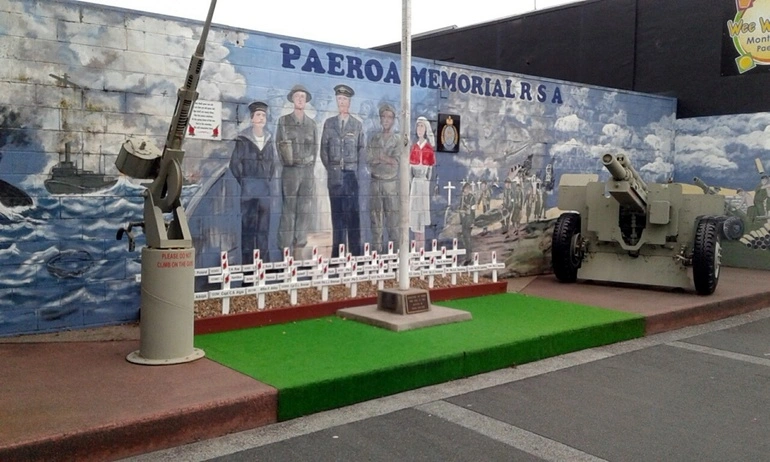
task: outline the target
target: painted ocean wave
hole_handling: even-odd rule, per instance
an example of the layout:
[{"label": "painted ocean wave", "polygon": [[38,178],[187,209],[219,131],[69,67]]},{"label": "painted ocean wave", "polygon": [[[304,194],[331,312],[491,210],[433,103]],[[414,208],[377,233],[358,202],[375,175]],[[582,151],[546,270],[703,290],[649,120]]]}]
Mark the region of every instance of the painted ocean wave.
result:
[{"label": "painted ocean wave", "polygon": [[[141,272],[141,248],[144,244],[144,235],[136,228],[136,252],[129,252],[126,239],[117,240],[117,230],[130,222],[143,221],[143,193],[147,187],[122,176],[114,185],[106,189],[81,195],[51,195],[42,187],[29,187],[27,192],[33,199],[33,206],[8,208],[0,203],[0,272],[0,333],[22,330],[44,330],[64,326],[110,322],[135,316],[139,301],[135,276]],[[184,185],[183,202],[187,202],[200,189],[200,185]]]}]

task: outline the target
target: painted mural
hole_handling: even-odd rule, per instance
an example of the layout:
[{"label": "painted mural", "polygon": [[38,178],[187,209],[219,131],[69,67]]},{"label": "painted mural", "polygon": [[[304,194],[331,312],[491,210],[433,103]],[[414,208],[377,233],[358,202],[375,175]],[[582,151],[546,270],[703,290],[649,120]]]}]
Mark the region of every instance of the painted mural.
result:
[{"label": "painted mural", "polygon": [[[756,203],[758,180],[753,158],[762,158],[759,127],[731,139],[721,120],[681,122],[682,170],[675,156],[675,99],[416,59],[406,77],[395,55],[216,27],[209,34],[198,100],[217,111],[188,134],[185,143],[183,199],[194,240],[197,267],[218,265],[220,251],[227,250],[232,263],[251,262],[255,248],[266,261],[282,259],[284,249],[298,258],[309,258],[314,247],[327,257],[344,251],[360,254],[365,243],[381,252],[400,241],[398,182],[399,161],[410,159],[409,238],[419,248],[435,239],[444,246],[456,239],[470,252],[479,252],[485,261],[493,250],[506,261],[506,276],[548,273],[550,265],[550,236],[561,173],[590,172],[606,176],[598,159],[607,152],[626,152],[648,182],[698,176],[711,185],[753,192]],[[182,79],[199,37],[201,24],[70,2],[0,0],[0,170],[0,266],[0,335],[115,323],[138,318],[140,253],[116,238],[117,229],[133,226],[137,249],[145,244],[136,222],[142,221],[143,182],[122,175],[113,165],[125,139],[143,137],[162,147]],[[412,80],[411,126],[400,127],[400,84],[403,77]],[[701,151],[715,151],[723,173],[695,160]],[[758,220],[767,214],[752,203]],[[719,132],[724,145],[707,132]]]},{"label": "painted mural", "polygon": [[676,155],[677,165],[675,178],[677,182],[692,184],[707,194],[720,194],[726,197],[726,213],[742,219],[745,230],[741,240],[724,242],[723,261],[725,265],[752,268],[770,269],[770,192],[770,179],[767,172],[770,168],[770,113],[758,113],[686,119],[677,121]]}]

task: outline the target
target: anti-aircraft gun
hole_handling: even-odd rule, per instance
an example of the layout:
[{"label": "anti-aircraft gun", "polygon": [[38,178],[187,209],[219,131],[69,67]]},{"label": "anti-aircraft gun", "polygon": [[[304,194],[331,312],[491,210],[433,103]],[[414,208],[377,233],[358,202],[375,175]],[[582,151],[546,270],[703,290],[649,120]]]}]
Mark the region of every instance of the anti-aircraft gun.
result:
[{"label": "anti-aircraft gun", "polygon": [[558,208],[569,212],[562,213],[555,223],[552,246],[552,266],[557,279],[563,282],[573,282],[579,279],[692,289],[693,285],[699,295],[713,294],[718,282],[721,260],[721,238],[734,239],[733,234],[725,233],[724,198],[717,195],[684,194],[681,184],[670,183],[666,184],[645,183],[625,155],[604,154],[602,163],[612,177],[605,183],[599,182],[596,174],[563,174],[560,179]]},{"label": "anti-aircraft gun", "polygon": [[[204,60],[205,45],[217,0],[212,0],[199,42],[190,62],[184,83],[177,93],[178,99],[162,153],[148,141],[130,139],[123,144],[116,162],[118,170],[133,178],[153,180],[144,192],[144,222],[132,223],[118,231],[117,240],[125,234],[129,239],[129,249],[133,250],[132,226],[143,227],[146,237],[146,247],[142,248],[140,332],[140,349],[128,355],[127,360],[134,363],[155,365],[188,362],[204,357],[203,351],[193,347],[194,303],[194,269],[195,253],[187,220],[181,201],[183,178],[181,166],[185,152],[182,147],[188,123],[198,94],[197,89]],[[167,224],[163,216],[170,213],[172,218]]]}]

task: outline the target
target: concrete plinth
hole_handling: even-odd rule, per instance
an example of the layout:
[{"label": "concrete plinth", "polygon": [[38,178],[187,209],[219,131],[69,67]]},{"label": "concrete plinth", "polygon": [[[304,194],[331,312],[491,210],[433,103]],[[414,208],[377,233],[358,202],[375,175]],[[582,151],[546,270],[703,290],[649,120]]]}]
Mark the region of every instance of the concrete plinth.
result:
[{"label": "concrete plinth", "polygon": [[402,331],[456,322],[471,320],[473,316],[468,312],[439,306],[431,305],[429,291],[411,288],[406,290],[394,289],[385,289],[378,292],[378,304],[342,309],[337,312],[338,316],[395,331]]}]

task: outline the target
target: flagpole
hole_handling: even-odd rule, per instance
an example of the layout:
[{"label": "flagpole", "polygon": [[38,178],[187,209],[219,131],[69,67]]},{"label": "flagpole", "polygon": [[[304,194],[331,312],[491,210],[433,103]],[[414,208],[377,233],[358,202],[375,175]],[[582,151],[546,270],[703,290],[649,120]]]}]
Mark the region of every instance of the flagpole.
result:
[{"label": "flagpole", "polygon": [[410,287],[409,262],[410,247],[409,242],[409,217],[410,213],[409,192],[410,167],[409,162],[410,137],[411,77],[411,0],[402,0],[402,25],[401,58],[401,128],[404,145],[400,163],[400,224],[401,236],[399,248],[399,288],[407,291]]}]

